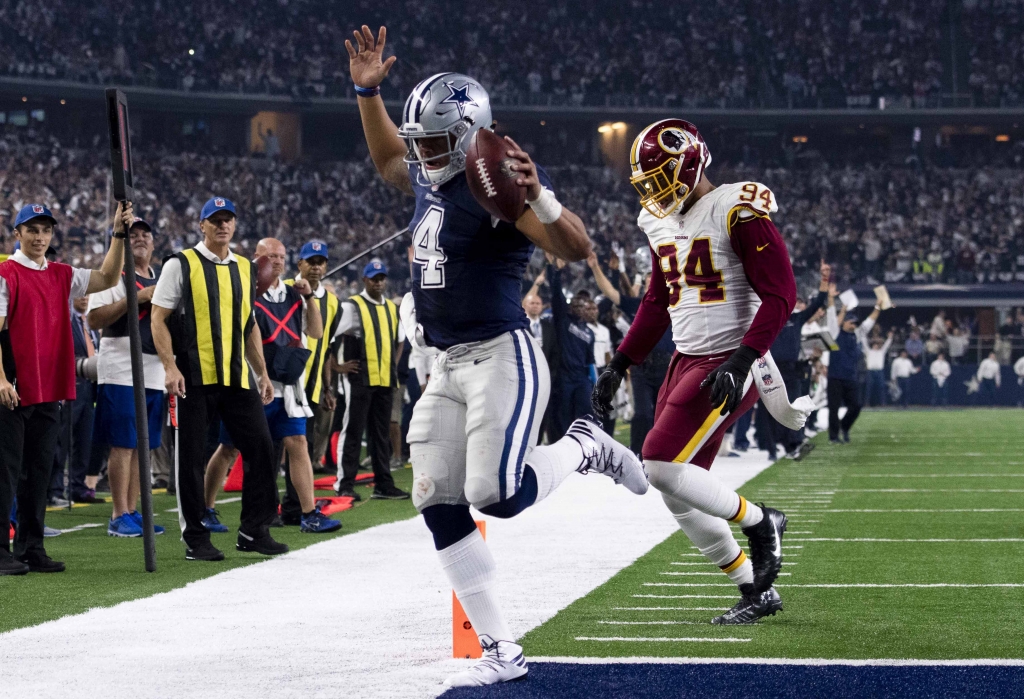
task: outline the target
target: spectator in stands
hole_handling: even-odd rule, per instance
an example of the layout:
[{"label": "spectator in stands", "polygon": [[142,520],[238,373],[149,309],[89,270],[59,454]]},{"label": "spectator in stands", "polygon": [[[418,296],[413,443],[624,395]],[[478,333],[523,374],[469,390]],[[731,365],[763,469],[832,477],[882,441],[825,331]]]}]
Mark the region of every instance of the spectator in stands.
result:
[{"label": "spectator in stands", "polygon": [[904,408],[908,407],[909,401],[910,376],[917,373],[920,369],[914,365],[913,361],[909,357],[906,349],[901,351],[899,356],[893,360],[891,368],[891,379],[896,385],[900,391],[899,404]]},{"label": "spectator in stands", "polygon": [[994,405],[996,401],[996,392],[1001,384],[1001,368],[995,352],[991,352],[988,357],[981,362],[977,371],[976,376],[979,383],[979,402],[983,405]]},{"label": "spectator in stands", "polygon": [[1013,368],[1014,372],[1017,377],[1018,392],[1017,407],[1024,407],[1024,355],[1016,361]]},{"label": "spectator in stands", "polygon": [[[857,372],[860,359],[862,339],[870,332],[880,313],[880,306],[876,305],[870,316],[861,324],[855,314],[843,307],[837,312],[835,305],[838,294],[835,283],[830,283],[829,290],[830,301],[827,312],[827,323],[829,332],[834,338],[838,348],[830,353],[828,375],[829,434],[831,444],[849,443],[849,432],[859,415],[861,407],[857,382]],[[845,404],[847,410],[841,422],[838,413],[840,407]]]},{"label": "spectator in stands", "polygon": [[873,338],[869,347],[866,337],[863,341],[865,353],[867,374],[868,378],[866,402],[872,406],[881,406],[886,404],[886,381],[884,371],[889,349],[893,343],[894,330],[890,329],[885,342]]},{"label": "spectator in stands", "polygon": [[937,405],[944,406],[948,405],[948,380],[951,374],[951,368],[943,353],[939,353],[936,359],[931,363],[929,372],[933,380],[933,387],[931,405]]},{"label": "spectator in stands", "polygon": [[909,336],[905,343],[904,349],[914,365],[919,367],[922,361],[922,357],[924,350],[924,344],[921,339],[920,332],[916,328],[911,331]]},{"label": "spectator in stands", "polygon": [[964,359],[970,339],[964,333],[960,327],[954,327],[952,333],[947,336],[947,342],[949,353],[949,358],[953,364],[960,364],[964,362]]},{"label": "spectator in stands", "polygon": [[941,339],[945,337],[947,333],[947,322],[945,310],[939,310],[935,317],[934,317],[930,327],[930,335]]},{"label": "spectator in stands", "polygon": [[[601,370],[610,360],[615,348],[612,344],[610,329],[599,321],[598,305],[591,299],[582,308],[582,315],[588,327],[594,334],[594,361],[595,373],[599,374]],[[616,418],[610,414],[603,419],[604,430],[609,434],[614,435]]]},{"label": "spectator in stands", "polygon": [[925,357],[924,361],[929,364],[941,353],[943,353],[945,349],[945,343],[940,335],[932,332],[925,344]]}]

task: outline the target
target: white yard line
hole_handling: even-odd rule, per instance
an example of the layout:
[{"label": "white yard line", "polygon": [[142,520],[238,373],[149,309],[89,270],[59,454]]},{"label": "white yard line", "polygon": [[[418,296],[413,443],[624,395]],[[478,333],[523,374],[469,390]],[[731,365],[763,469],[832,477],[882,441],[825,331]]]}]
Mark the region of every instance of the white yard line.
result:
[{"label": "white yard line", "polygon": [[[4,668],[0,695],[38,699],[86,699],[123,694],[128,686],[133,699],[215,696],[219,699],[250,699],[270,693],[279,698],[325,699],[341,696],[374,699],[429,698],[442,693],[441,680],[468,662],[451,658],[451,592],[422,519],[413,518],[326,541],[270,560],[224,572],[172,591],[1,634],[0,651]],[[639,498],[601,477],[574,475],[547,500],[513,520],[488,519],[487,539],[498,565],[499,591],[513,633],[519,637],[621,571],[679,529],[655,490]],[[720,459],[713,472],[735,489],[769,465],[765,459]],[[722,642],[718,639],[699,639],[693,642]],[[133,584],[129,573],[122,584]]]},{"label": "white yard line", "polygon": [[[668,620],[652,620],[650,621],[597,621],[596,624],[629,626],[640,625],[693,625],[708,626],[707,621]],[[728,609],[727,607],[716,607],[714,608],[695,608],[695,610],[712,611],[722,611]]]},{"label": "white yard line", "polygon": [[880,474],[850,474],[846,477],[855,478],[1024,478],[1024,473],[1004,473],[1000,474],[986,473],[963,473],[951,474],[947,473],[933,474],[913,474],[884,473]]},{"label": "white yard line", "polygon": [[873,538],[798,538],[792,540],[803,542],[863,542],[874,543],[878,542],[885,543],[1013,543],[1024,542],[1024,538],[937,538],[921,539]]},{"label": "white yard line", "polygon": [[1024,493],[1024,489],[960,489],[952,488],[948,489],[942,488],[937,489],[895,488],[887,489],[841,489],[836,492],[877,493],[951,493]]},{"label": "white yard line", "polygon": [[728,599],[732,600],[736,599],[736,595],[664,595],[642,594],[634,594],[630,596],[634,598],[657,599]]},{"label": "white yard line", "polygon": [[[829,509],[821,511],[824,513],[989,513],[1012,512],[1024,512],[1024,508],[977,508],[973,509]],[[787,532],[787,534],[798,534],[802,532]]]},{"label": "white yard line", "polygon": [[[576,636],[575,641],[618,642],[681,642],[692,643],[715,642],[750,642],[752,638],[732,638],[728,637],[716,638],[690,637],[673,638],[671,637],[594,637]],[[604,660],[608,662],[609,658]]]}]

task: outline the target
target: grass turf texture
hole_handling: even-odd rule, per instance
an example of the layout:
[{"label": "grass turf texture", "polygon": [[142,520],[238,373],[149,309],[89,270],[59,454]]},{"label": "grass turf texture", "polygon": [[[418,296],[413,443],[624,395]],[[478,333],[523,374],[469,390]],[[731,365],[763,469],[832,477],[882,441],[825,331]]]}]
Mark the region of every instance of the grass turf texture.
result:
[{"label": "grass turf texture", "polygon": [[[704,559],[681,533],[676,533],[631,566],[524,637],[527,656],[662,657],[909,658],[927,659],[1016,658],[1024,657],[1024,627],[1015,611],[1024,607],[1024,587],[935,588],[839,588],[798,586],[861,583],[892,584],[1024,584],[1024,529],[1021,525],[1024,476],[1024,412],[999,410],[932,412],[869,412],[862,415],[848,445],[830,445],[822,434],[817,439],[818,448],[800,463],[782,460],[740,489],[746,497],[781,508],[792,516],[784,543],[787,563],[777,584],[786,610],[754,626],[712,627],[708,622],[719,610],[732,605],[739,595],[728,579]],[[815,538],[943,539],[1017,539],[1011,542],[948,542],[934,543],[809,541]],[[590,641],[579,638],[645,638],[744,639],[736,641]],[[893,510],[955,510],[1006,509],[1010,512],[897,512]],[[729,459],[718,459],[715,469],[728,468]],[[650,610],[620,609],[637,607],[690,608]],[[831,510],[884,510],[880,512],[837,512]],[[708,573],[704,575],[670,575],[665,573]]]},{"label": "grass turf texture", "polygon": [[[238,552],[235,548],[241,503],[237,501],[217,505],[221,520],[232,530],[227,534],[212,534],[212,543],[225,552],[226,560],[219,562],[186,561],[177,518],[175,496],[164,493],[153,493],[155,522],[167,528],[167,533],[156,537],[157,572],[148,574],[144,570],[142,538],[126,539],[110,537],[105,533],[111,510],[110,503],[76,507],[71,510],[49,511],[46,517],[47,526],[66,529],[90,523],[101,525],[46,539],[45,546],[50,557],[67,563],[67,571],[59,574],[30,574],[26,576],[0,577],[0,632],[37,624],[97,607],[107,606],[168,591],[227,570],[267,560],[260,554]],[[356,490],[365,498],[349,510],[332,516],[344,522],[340,532],[328,534],[302,534],[297,526],[271,529],[272,537],[296,550],[335,537],[354,533],[377,525],[412,517],[416,512],[410,501],[369,500],[373,487],[360,487]],[[408,491],[412,481],[412,469],[403,469],[393,473],[397,486]],[[220,499],[239,497],[240,493],[221,494]],[[284,488],[283,478],[278,483],[280,490]]]}]

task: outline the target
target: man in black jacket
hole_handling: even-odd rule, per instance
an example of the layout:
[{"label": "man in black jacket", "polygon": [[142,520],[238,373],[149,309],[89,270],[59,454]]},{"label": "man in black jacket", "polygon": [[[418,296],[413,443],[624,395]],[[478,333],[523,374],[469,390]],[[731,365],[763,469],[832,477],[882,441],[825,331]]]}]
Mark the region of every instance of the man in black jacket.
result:
[{"label": "man in black jacket", "polygon": [[[827,302],[831,267],[822,260],[820,268],[819,293],[809,304],[798,298],[794,311],[772,345],[770,350],[783,378],[789,397],[794,398],[803,394],[802,385],[803,374],[806,369],[806,363],[800,360],[802,326]],[[758,413],[758,420],[763,416],[767,419],[770,429],[768,436],[782,442],[786,453],[795,460],[799,460],[814,446],[806,439],[803,428],[795,431],[784,427],[779,423],[765,410]]]}]

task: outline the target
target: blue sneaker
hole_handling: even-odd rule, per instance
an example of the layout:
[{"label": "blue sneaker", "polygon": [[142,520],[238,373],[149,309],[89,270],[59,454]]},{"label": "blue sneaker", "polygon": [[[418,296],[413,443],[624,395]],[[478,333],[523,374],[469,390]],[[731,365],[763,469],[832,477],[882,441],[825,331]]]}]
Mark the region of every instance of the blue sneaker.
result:
[{"label": "blue sneaker", "polygon": [[[141,513],[134,511],[128,514],[136,523],[142,533],[143,519]],[[165,533],[165,528],[154,523],[154,535],[160,535]]]},{"label": "blue sneaker", "polygon": [[124,513],[118,517],[109,521],[107,530],[108,536],[127,538],[134,538],[142,536],[142,530],[140,525],[136,523],[133,517],[128,513]]},{"label": "blue sneaker", "polygon": [[340,521],[332,519],[321,513],[320,507],[316,507],[314,511],[307,515],[302,515],[300,527],[300,531],[304,533],[326,533],[338,530],[343,526]]},{"label": "blue sneaker", "polygon": [[218,516],[219,513],[213,508],[208,508],[205,515],[201,521],[202,524],[206,530],[212,533],[226,533],[230,530],[228,527],[220,522]]}]

